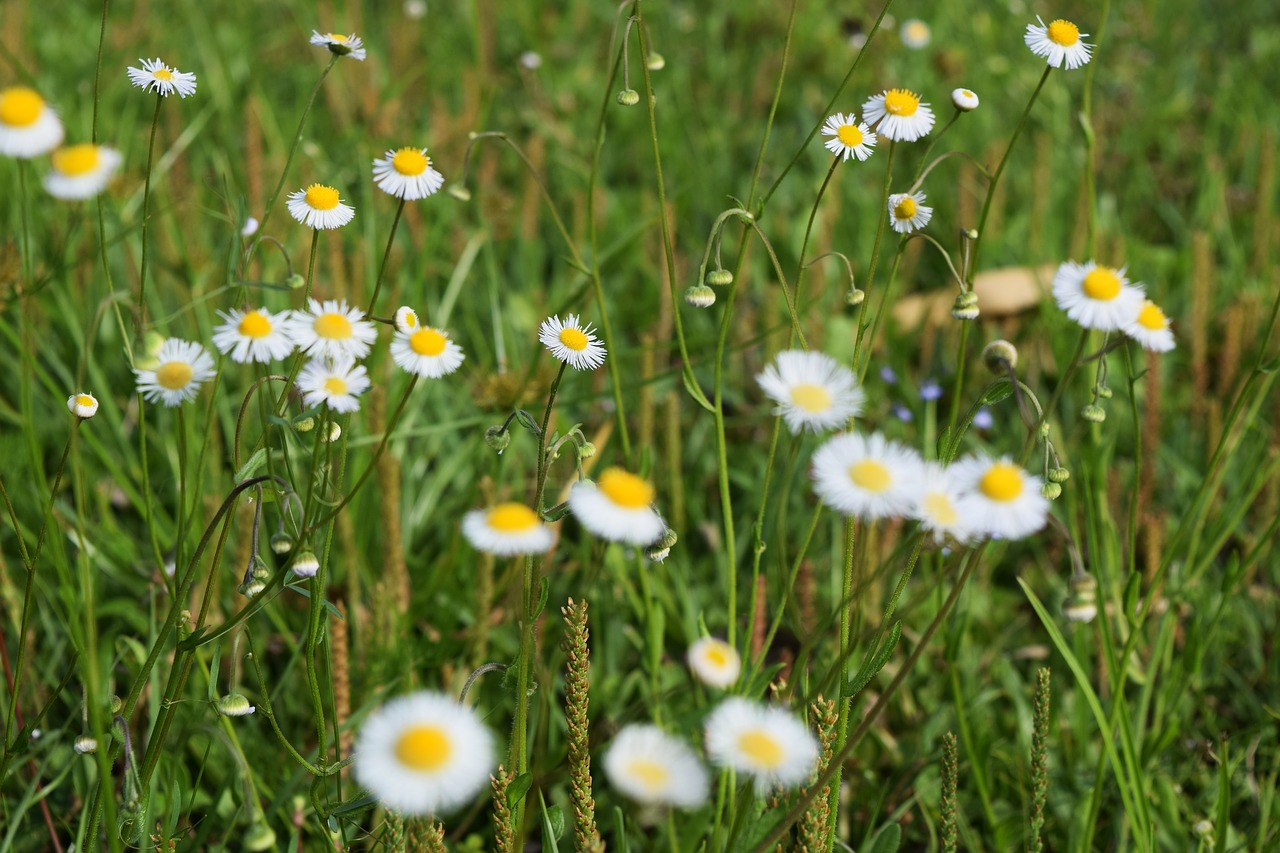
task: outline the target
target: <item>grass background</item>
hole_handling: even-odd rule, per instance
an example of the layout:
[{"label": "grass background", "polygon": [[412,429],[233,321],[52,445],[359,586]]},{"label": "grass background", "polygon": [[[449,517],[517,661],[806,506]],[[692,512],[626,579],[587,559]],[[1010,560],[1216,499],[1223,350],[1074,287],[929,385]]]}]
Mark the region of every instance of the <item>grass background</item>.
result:
[{"label": "grass background", "polygon": [[[23,714],[48,705],[42,732],[3,781],[4,846],[30,851],[54,845],[33,795],[37,773],[62,845],[78,833],[96,769],[69,749],[82,728],[81,673],[94,666],[110,693],[127,691],[167,606],[146,529],[126,312],[137,286],[143,170],[153,99],[129,89],[124,67],[152,55],[200,75],[196,97],[162,107],[152,205],[149,318],[162,334],[208,341],[218,308],[231,307],[240,221],[262,212],[325,54],[304,41],[313,27],[359,32],[371,52],[367,63],[338,62],[317,99],[284,189],[328,181],[358,210],[354,224],[321,240],[315,293],[365,302],[396,206],[369,182],[369,162],[389,147],[425,143],[450,184],[460,182],[469,132],[501,130],[524,149],[583,255],[590,258],[586,195],[599,115],[606,121],[596,194],[597,247],[635,460],[650,470],[680,544],[650,578],[664,615],[657,697],[644,681],[644,623],[634,563],[566,526],[551,566],[551,612],[570,595],[593,603],[592,744],[661,707],[669,727],[693,735],[712,700],[679,666],[700,625],[724,634],[726,577],[713,422],[682,390],[671,313],[682,311],[695,374],[709,389],[721,306],[698,313],[669,299],[646,110],[616,107],[608,87],[615,8],[607,4],[434,4],[417,20],[396,3],[238,5],[112,2],[103,54],[98,139],[123,151],[126,165],[103,201],[109,281],[100,262],[95,208],[31,195],[32,279],[24,282],[18,245],[23,203],[15,164],[4,163],[0,270],[0,469],[28,544],[35,541],[67,432],[63,399],[82,385],[103,401],[98,417],[81,428],[69,472],[52,504],[52,531],[37,574]],[[1263,395],[1237,433],[1221,484],[1199,510],[1193,503],[1236,395],[1269,390],[1269,373],[1246,389],[1276,284],[1279,27],[1268,2],[1212,3],[1114,2],[1092,70],[1099,260],[1126,265],[1175,320],[1180,347],[1137,383],[1141,456],[1118,355],[1107,423],[1091,429],[1075,416],[1090,392],[1083,375],[1063,394],[1057,444],[1074,476],[1056,511],[1081,542],[1121,640],[1130,629],[1124,602],[1153,595],[1159,602],[1136,641],[1123,702],[1159,850],[1192,849],[1194,822],[1210,818],[1225,849],[1268,849],[1275,837],[1278,579],[1272,552],[1276,401]],[[481,437],[517,404],[538,410],[553,372],[533,333],[545,314],[577,309],[596,319],[587,278],[574,270],[533,176],[500,142],[477,145],[467,178],[470,204],[443,195],[408,206],[390,260],[386,304],[411,303],[451,329],[468,354],[460,374],[415,389],[386,461],[336,525],[330,596],[347,615],[351,725],[384,697],[421,685],[456,691],[474,665],[515,659],[519,568],[479,558],[459,537],[457,519],[473,505],[530,491],[535,452],[527,434],[497,457]],[[1081,849],[1089,835],[1086,803],[1101,780],[1095,846],[1122,850],[1136,844],[1083,693],[1016,581],[1021,577],[1055,613],[1071,567],[1060,538],[1052,533],[992,550],[942,630],[848,766],[847,840],[856,850],[885,825],[899,822],[910,850],[937,844],[939,736],[960,734],[962,847],[997,851],[1022,845],[1029,802],[1030,701],[1037,667],[1051,666],[1055,691],[1048,834],[1051,849]],[[788,8],[778,4],[654,3],[645,10],[651,41],[667,65],[652,74],[668,211],[673,225],[677,291],[694,282],[711,220],[746,196],[782,60]],[[893,3],[892,15],[927,20],[934,41],[922,52],[905,49],[891,26],[877,37],[838,107],[848,112],[888,85],[912,86],[945,117],[951,87],[977,90],[983,106],[950,129],[943,146],[995,163],[1043,67],[1021,45],[1021,31],[1036,13],[1099,29],[1094,4]],[[156,773],[147,831],[180,837],[179,847],[238,847],[253,824],[252,790],[281,842],[320,845],[324,830],[305,799],[309,778],[288,762],[260,715],[229,725],[213,717],[198,667]],[[983,267],[1037,267],[1085,252],[1084,135],[1078,116],[1087,72],[1052,74],[1010,162],[984,236]],[[747,565],[770,421],[752,377],[786,341],[786,313],[758,243],[743,263],[723,386],[740,567]],[[1,81],[31,81],[58,107],[73,142],[90,136],[100,6],[13,1],[0,7]],[[817,121],[854,57],[847,38],[875,16],[801,3],[761,180],[771,185]],[[868,424],[920,447],[931,412],[916,390],[926,376],[952,387],[959,324],[887,329],[877,342],[868,379]],[[280,725],[301,747],[312,730],[300,654],[306,600],[287,592],[252,623]],[[843,250],[863,277],[879,215],[883,159],[838,168],[807,255]],[[813,505],[804,466],[816,442],[783,439],[765,523],[767,601],[776,606]],[[227,367],[220,392],[186,411],[194,449],[209,441],[186,502],[207,517],[233,485],[230,441],[249,372]],[[842,524],[824,515],[775,655],[830,634],[839,588]],[[1046,395],[1069,356],[1075,333],[1048,299],[1015,316],[979,320],[969,347],[1003,335],[1019,345],[1026,382]],[[535,699],[535,784],[550,803],[567,803],[556,621],[544,617]],[[790,274],[828,157],[813,141],[760,218]],[[831,259],[810,269],[801,310],[811,345],[847,358],[858,316],[844,309],[845,275]],[[562,430],[579,421],[605,461],[622,459],[607,372],[568,379],[556,413]],[[940,241],[973,224],[985,187],[977,170],[951,159],[926,180]],[[174,416],[151,409],[149,450],[158,541],[174,543],[178,482]],[[380,388],[348,428],[350,471],[362,471],[404,386],[381,343],[370,370]],[[887,527],[871,544],[874,568],[860,581],[858,650],[864,650],[902,562],[905,531]],[[903,602],[904,646],[917,638],[955,579],[955,558],[923,560]],[[213,624],[240,607],[234,588],[248,556],[249,509],[242,506],[222,564],[201,571],[215,585]],[[1101,629],[1058,623],[1108,711],[1116,701]],[[24,575],[13,527],[0,529],[5,646],[13,654]],[[916,242],[906,250],[897,294],[946,291],[946,265]],[[511,689],[491,674],[473,694],[497,732],[508,727]],[[996,426],[971,442],[1001,451],[1023,441],[1012,399],[994,408]],[[311,237],[277,206],[268,229],[302,270]],[[1183,518],[1200,527],[1158,585],[1149,584]],[[245,279],[281,283],[287,274],[279,253],[265,246]],[[363,811],[333,821],[348,844],[364,845],[376,823]],[[482,806],[445,824],[457,838],[487,833]],[[1128,497],[1141,495],[1135,564],[1127,564]],[[202,658],[225,693],[230,645]],[[139,707],[137,738],[158,713],[158,684]],[[294,305],[297,295],[264,287],[260,297],[274,310]],[[550,487],[568,486],[572,463],[558,462]],[[920,149],[902,145],[898,168],[913,169]],[[826,666],[793,679],[806,696]],[[601,813],[624,804],[599,784]],[[259,685],[242,664],[242,690],[256,699]],[[124,333],[108,295],[123,292]],[[889,414],[895,402],[915,412],[909,424]],[[632,86],[643,91],[633,36]],[[906,648],[868,691],[881,689]]]}]

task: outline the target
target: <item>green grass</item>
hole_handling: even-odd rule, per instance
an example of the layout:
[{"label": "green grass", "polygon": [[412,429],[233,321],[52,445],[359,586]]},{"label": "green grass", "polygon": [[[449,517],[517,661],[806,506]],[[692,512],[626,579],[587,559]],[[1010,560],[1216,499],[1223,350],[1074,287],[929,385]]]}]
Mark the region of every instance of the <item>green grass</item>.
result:
[{"label": "green grass", "polygon": [[[1048,850],[1264,850],[1276,845],[1280,671],[1276,664],[1276,344],[1268,333],[1276,299],[1280,31],[1269,3],[1123,2],[1057,8],[988,3],[892,2],[892,15],[928,21],[934,40],[923,52],[904,49],[893,25],[876,34],[833,109],[847,112],[890,85],[921,91],[945,124],[952,87],[972,87],[983,103],[948,130],[931,153],[959,151],[994,169],[1045,66],[1020,41],[1034,15],[1070,18],[1102,40],[1086,70],[1051,73],[1013,147],[984,231],[978,272],[1094,258],[1127,267],[1174,319],[1179,349],[1151,362],[1138,347],[1111,352],[1105,422],[1084,422],[1096,360],[1067,376],[1079,332],[1047,296],[1019,315],[902,328],[887,317],[900,298],[952,288],[943,256],[917,239],[906,243],[890,287],[897,240],[883,240],[874,281],[868,274],[883,203],[885,153],[838,166],[805,235],[830,159],[817,138],[802,148],[854,61],[844,21],[822,4],[787,4],[646,3],[628,41],[632,109],[615,103],[627,9],[593,3],[436,5],[416,21],[398,3],[238,7],[182,1],[165,7],[111,3],[105,31],[96,138],[121,150],[126,165],[99,202],[58,203],[39,189],[46,162],[0,164],[0,479],[8,498],[0,538],[4,710],[17,704],[0,775],[0,850],[175,845],[179,849],[243,849],[268,826],[280,846],[402,849],[404,832],[344,774],[316,778],[289,754],[265,717],[268,700],[283,736],[312,767],[344,760],[348,738],[385,699],[425,687],[457,695],[473,669],[494,661],[466,697],[494,733],[504,763],[518,708],[518,661],[529,663],[529,790],[515,809],[525,839],[574,846],[558,608],[570,597],[591,602],[590,734],[597,825],[610,849],[750,849],[797,806],[794,794],[769,804],[722,776],[707,807],[651,823],[605,779],[600,759],[621,725],[655,720],[700,749],[702,723],[721,697],[689,676],[683,653],[704,630],[749,651],[755,566],[769,621],[787,600],[773,642],[732,693],[787,702],[800,715],[846,671],[847,750],[838,842],[862,850],[940,849],[942,736],[958,735],[958,845],[967,850],[1013,850],[1031,843],[1033,702],[1038,669],[1052,670],[1044,838]],[[261,218],[328,55],[305,40],[316,27],[359,32],[370,60],[339,60],[322,84],[282,187],[331,182],[358,211],[352,225],[319,236],[314,294],[367,304],[397,207],[370,182],[369,163],[393,146],[428,145],[450,188],[461,185],[470,132],[502,132],[529,160],[495,137],[474,142],[462,201],[443,193],[405,206],[375,315],[409,303],[449,330],[468,355],[459,373],[413,386],[388,358],[385,327],[368,365],[374,383],[319,476],[311,436],[268,427],[272,472],[290,479],[314,522],[373,466],[368,480],[311,541],[325,564],[322,593],[342,617],[288,588],[218,639],[193,647],[240,612],[257,496],[247,491],[217,519],[267,423],[253,401],[236,447],[238,409],[257,373],[231,361],[182,414],[138,401],[128,353],[146,347],[135,331],[151,97],[129,87],[125,67],[153,55],[200,75],[195,97],[166,100],[159,113],[148,230],[147,331],[208,343],[220,309],[301,307],[282,255],[305,276],[312,236],[277,204],[249,269],[238,230],[247,214]],[[942,456],[944,431],[992,382],[978,354],[987,341],[1005,337],[1019,348],[1018,376],[1050,411],[1051,441],[1071,474],[1052,510],[1060,523],[1024,541],[921,554],[896,596],[919,539],[911,522],[858,526],[844,597],[845,520],[816,506],[807,467],[821,439],[780,434],[753,377],[788,343],[791,318],[762,235],[792,288],[800,265],[833,250],[847,255],[867,302],[849,309],[844,264],[828,257],[805,270],[796,321],[810,347],[865,365],[866,412],[856,425]],[[536,494],[539,440],[517,424],[500,456],[484,440],[518,406],[540,422],[556,370],[535,335],[546,315],[573,311],[598,324],[609,318],[607,366],[563,377],[550,427],[564,436],[576,423],[595,448],[587,475],[616,463],[649,476],[678,543],[662,564],[600,542],[568,518],[546,562],[547,596],[532,657],[519,616],[540,588],[524,584],[524,561],[480,556],[458,531],[467,509]],[[91,137],[101,6],[12,2],[0,9],[0,85],[32,84],[58,108],[72,143]],[[976,227],[988,186],[976,167],[950,157],[926,177],[934,236],[959,263],[958,229]],[[737,279],[707,311],[685,306],[717,215],[743,203],[760,231],[727,221],[720,257]],[[1012,396],[991,403],[994,427],[967,432],[955,450],[1018,454],[1028,434]],[[443,817],[450,849],[491,848],[490,798]],[[1060,615],[1072,572],[1071,541],[1097,585],[1098,620],[1078,625]],[[174,596],[160,565],[177,551],[188,559],[208,533],[176,631],[164,630]],[[572,441],[548,467],[545,506],[558,503],[577,474]],[[266,545],[280,518],[280,496],[265,490],[260,549],[278,590],[287,573]],[[896,145],[894,191],[919,169],[927,142]],[[252,717],[220,718],[209,701],[238,688],[259,708]],[[63,402],[81,388],[98,395],[100,413],[76,427]],[[111,701],[131,696],[129,763]],[[1084,98],[1093,135],[1095,203],[1090,204]],[[919,399],[926,377],[947,389],[936,404]],[[71,748],[87,732],[104,744],[94,757]],[[883,308],[886,318],[859,347],[857,331]],[[644,73],[642,51],[661,53],[665,67]],[[409,392],[382,456],[383,431]],[[28,628],[14,704],[21,624]],[[852,639],[840,655],[841,611]]]}]

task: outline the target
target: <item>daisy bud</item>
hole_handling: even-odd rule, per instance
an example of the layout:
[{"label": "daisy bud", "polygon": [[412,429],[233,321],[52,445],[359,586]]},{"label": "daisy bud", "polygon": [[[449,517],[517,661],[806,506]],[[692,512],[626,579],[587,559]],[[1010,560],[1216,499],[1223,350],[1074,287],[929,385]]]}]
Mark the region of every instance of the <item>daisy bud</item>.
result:
[{"label": "daisy bud", "polygon": [[291,565],[291,568],[295,575],[302,577],[313,577],[317,574],[320,564],[315,552],[311,548],[306,548],[298,554]]},{"label": "daisy bud", "polygon": [[260,582],[264,582],[270,578],[270,571],[263,563],[257,562],[250,574],[251,579]]},{"label": "daisy bud", "polygon": [[678,537],[674,530],[667,528],[659,540],[647,548],[645,552],[646,558],[654,562],[662,562],[669,555],[671,548],[678,542]]},{"label": "daisy bud", "polygon": [[1092,600],[1086,601],[1070,597],[1063,603],[1063,615],[1071,622],[1089,623],[1097,616],[1096,602]]},{"label": "daisy bud", "polygon": [[970,90],[962,88],[956,88],[951,94],[953,104],[957,110],[964,112],[972,111],[978,107],[980,102],[978,96]]},{"label": "daisy bud", "polygon": [[1050,500],[1056,500],[1062,494],[1062,488],[1058,483],[1052,482],[1045,482],[1041,488],[1041,492],[1044,497]]},{"label": "daisy bud", "polygon": [[1100,399],[1111,399],[1113,395],[1113,390],[1104,385],[1096,387],[1095,392]]},{"label": "daisy bud", "polygon": [[453,184],[446,188],[446,192],[458,200],[464,202],[469,202],[471,199],[471,192],[465,186],[458,184]]},{"label": "daisy bud", "polygon": [[301,433],[305,433],[310,431],[316,427],[316,421],[314,417],[308,417],[298,421],[293,425],[297,431]]},{"label": "daisy bud", "polygon": [[499,425],[495,425],[488,428],[485,433],[485,442],[492,449],[501,454],[511,442],[511,433],[503,426]]},{"label": "daisy bud", "polygon": [[1004,376],[1010,370],[1016,368],[1018,361],[1018,353],[1016,347],[1011,343],[1003,339],[990,342],[983,348],[982,355],[984,363],[993,374]]},{"label": "daisy bud", "polygon": [[1053,467],[1048,470],[1047,477],[1050,482],[1059,483],[1065,483],[1070,477],[1070,471],[1064,467]]},{"label": "daisy bud", "polygon": [[331,421],[329,424],[328,436],[326,440],[328,443],[332,443],[338,440],[341,436],[342,432],[341,427],[338,423]]},{"label": "daisy bud", "polygon": [[245,583],[241,584],[238,589],[241,594],[247,598],[251,599],[255,597],[265,590],[265,583],[260,580],[255,579]]},{"label": "daisy bud", "polygon": [[862,304],[866,297],[865,291],[853,286],[846,295],[846,304],[855,307]]},{"label": "daisy bud", "polygon": [[68,397],[67,402],[68,410],[82,420],[91,419],[97,412],[100,405],[93,395],[86,393],[79,393]]},{"label": "daisy bud", "polygon": [[288,287],[295,290],[305,288],[305,277],[298,273],[294,273],[288,277],[285,282]]},{"label": "daisy bud", "polygon": [[269,545],[272,552],[277,555],[283,555],[288,553],[292,550],[293,544],[292,538],[283,532],[278,532],[270,538]]},{"label": "daisy bud", "polygon": [[665,66],[665,58],[660,54],[656,52],[651,52],[646,63],[649,70],[652,71],[661,71]]},{"label": "daisy bud", "polygon": [[716,295],[713,289],[705,284],[693,285],[686,289],[684,296],[686,303],[695,308],[707,308],[712,306],[716,300]]},{"label": "daisy bud", "polygon": [[82,755],[95,753],[98,748],[98,743],[96,739],[89,735],[82,735],[74,740],[73,745],[74,751]]},{"label": "daisy bud", "polygon": [[112,695],[109,700],[109,708],[111,716],[114,717],[122,713],[124,705],[123,700],[117,695]]},{"label": "daisy bud", "polygon": [[616,96],[617,103],[623,106],[630,107],[638,104],[640,97],[637,91],[633,89],[625,89],[618,92]]},{"label": "daisy bud", "polygon": [[705,283],[712,286],[726,286],[730,284],[735,280],[732,272],[728,270],[717,268],[706,275]]},{"label": "daisy bud", "polygon": [[1106,417],[1106,412],[1102,407],[1096,404],[1089,404],[1082,409],[1081,416],[1086,420],[1095,423],[1100,423],[1105,421]]},{"label": "daisy bud", "polygon": [[242,694],[234,692],[215,700],[215,708],[220,715],[228,717],[241,717],[254,713],[256,709]]},{"label": "daisy bud", "polygon": [[579,458],[584,460],[592,458],[596,454],[597,450],[596,446],[592,443],[588,441],[583,441],[578,449]]},{"label": "daisy bud", "polygon": [[958,294],[953,306],[951,313],[954,319],[961,320],[976,320],[980,315],[977,295],[971,291],[966,291]]}]

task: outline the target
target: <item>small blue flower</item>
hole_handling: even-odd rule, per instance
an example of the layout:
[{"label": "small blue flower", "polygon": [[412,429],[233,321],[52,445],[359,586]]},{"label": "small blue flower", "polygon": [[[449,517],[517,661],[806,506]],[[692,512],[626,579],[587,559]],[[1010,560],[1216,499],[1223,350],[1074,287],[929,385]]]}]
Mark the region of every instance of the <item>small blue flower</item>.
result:
[{"label": "small blue flower", "polygon": [[879,369],[879,375],[882,380],[888,384],[896,384],[897,380],[897,376],[894,370],[889,366],[885,366]]},{"label": "small blue flower", "polygon": [[893,405],[893,415],[904,422],[910,422],[913,420],[914,416],[911,410],[905,406],[899,403]]},{"label": "small blue flower", "polygon": [[919,390],[920,398],[926,401],[932,401],[940,399],[943,393],[943,389],[937,381],[932,378],[928,378],[922,383]]},{"label": "small blue flower", "polygon": [[994,421],[988,406],[982,406],[975,414],[972,423],[974,427],[985,430],[993,426]]}]

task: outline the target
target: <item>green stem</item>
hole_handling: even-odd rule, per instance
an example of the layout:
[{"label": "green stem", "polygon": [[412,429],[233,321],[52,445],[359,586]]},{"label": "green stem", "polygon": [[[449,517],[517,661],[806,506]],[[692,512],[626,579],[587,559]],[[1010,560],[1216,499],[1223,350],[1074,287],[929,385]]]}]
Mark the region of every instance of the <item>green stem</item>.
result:
[{"label": "green stem", "polygon": [[[375,309],[377,300],[391,251],[395,235],[407,201],[402,197],[397,207],[386,245],[379,268],[374,288],[367,307],[365,313],[372,314]],[[424,309],[423,314],[426,318],[427,314]]]},{"label": "green stem", "polygon": [[318,248],[318,242],[320,233],[320,229],[314,229],[309,254],[309,258],[305,282],[303,301],[304,307],[311,296]]},{"label": "green stem", "polygon": [[135,319],[135,335],[140,337],[145,323],[145,296],[148,261],[148,246],[149,217],[151,194],[151,183],[155,141],[158,125],[158,119],[164,96],[157,93],[150,132],[144,183],[144,193],[141,226],[141,256],[137,312]]},{"label": "green stem", "polygon": [[100,90],[102,61],[108,15],[109,0],[103,0],[101,21],[95,67],[91,128],[91,142],[97,143],[97,125]]}]

